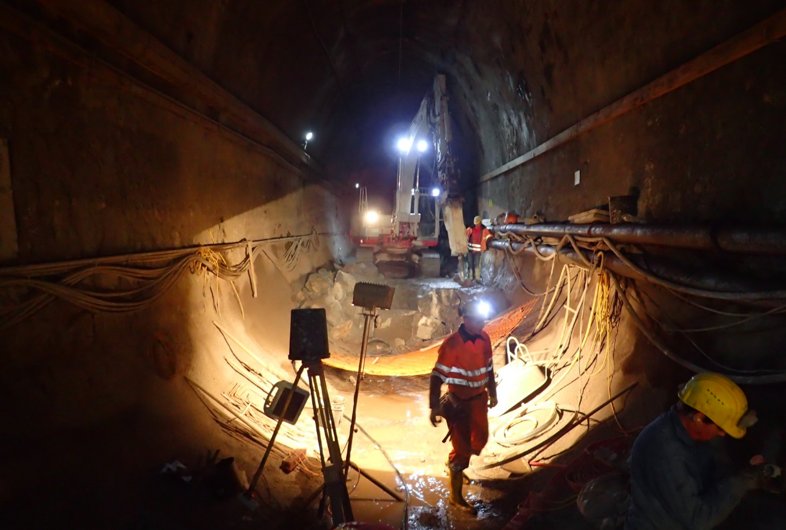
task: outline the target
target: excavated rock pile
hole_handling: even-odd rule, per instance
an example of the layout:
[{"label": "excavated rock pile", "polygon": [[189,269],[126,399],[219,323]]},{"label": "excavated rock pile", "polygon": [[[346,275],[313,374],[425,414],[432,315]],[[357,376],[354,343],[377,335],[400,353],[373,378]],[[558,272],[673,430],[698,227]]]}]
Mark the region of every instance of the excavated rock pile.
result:
[{"label": "excavated rock pile", "polygon": [[337,272],[322,268],[309,275],[303,288],[292,297],[299,308],[325,308],[330,339],[333,344],[354,350],[361,343],[364,320],[360,309],[352,305],[353,290],[357,282],[366,282],[390,285],[396,289],[391,310],[381,311],[371,335],[370,352],[375,355],[396,354],[420,348],[432,341],[456,331],[462,321],[456,311],[462,300],[480,293],[487,293],[494,298],[504,300],[500,292],[480,286],[465,288],[449,280],[436,279],[388,280],[371,264],[355,263],[342,267],[335,265]]}]

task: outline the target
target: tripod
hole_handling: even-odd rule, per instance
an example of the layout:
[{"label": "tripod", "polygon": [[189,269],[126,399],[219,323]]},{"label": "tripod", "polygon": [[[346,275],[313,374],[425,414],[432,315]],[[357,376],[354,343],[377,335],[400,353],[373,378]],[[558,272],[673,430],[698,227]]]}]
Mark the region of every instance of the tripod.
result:
[{"label": "tripod", "polygon": [[[308,370],[309,393],[311,400],[324,479],[324,483],[309,499],[307,506],[323,491],[329,498],[334,526],[354,519],[346,485],[349,466],[398,501],[403,502],[402,497],[349,461],[356,421],[360,379],[363,371],[371,322],[377,316],[379,307],[389,308],[394,290],[383,286],[361,283],[356,284],[353,296],[353,304],[362,307],[365,319],[362,346],[354,398],[354,403],[347,446],[346,466],[343,460],[338,439],[337,424],[333,415],[322,359],[329,357],[325,309],[300,309],[292,311],[292,320],[289,359],[302,361],[294,382],[286,397],[264,455],[245,495],[250,499],[260,477],[283,422],[287,416],[294,396],[304,370]],[[295,423],[301,409],[297,410],[288,421]],[[322,432],[319,427],[324,428],[324,446]]]},{"label": "tripod", "polygon": [[[303,360],[292,387],[296,389],[304,370],[308,369],[308,381],[323,474],[325,484],[317,491],[324,489],[329,498],[333,521],[337,525],[354,519],[344,476],[344,467],[337,432],[337,425],[333,416],[323,366],[320,359]],[[250,499],[261,475],[294,396],[294,391],[290,391],[285,400],[283,408],[262,459],[245,495]],[[324,437],[327,448],[327,460],[325,454],[320,426],[324,427]]]}]

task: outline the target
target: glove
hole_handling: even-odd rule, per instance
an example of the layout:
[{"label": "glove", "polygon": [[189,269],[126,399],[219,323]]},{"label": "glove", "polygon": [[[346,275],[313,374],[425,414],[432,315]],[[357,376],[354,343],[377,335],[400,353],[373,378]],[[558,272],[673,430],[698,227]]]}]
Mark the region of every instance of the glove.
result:
[{"label": "glove", "polygon": [[493,408],[497,406],[498,402],[498,398],[495,396],[490,396],[489,399],[488,404],[489,408]]},{"label": "glove", "polygon": [[762,489],[766,486],[767,478],[764,473],[764,465],[757,465],[746,468],[742,471],[739,476],[745,485],[747,490],[755,490]]},{"label": "glove", "polygon": [[437,411],[438,410],[432,409],[430,413],[430,420],[431,424],[435,427],[437,427],[437,425],[441,423],[441,414]]}]

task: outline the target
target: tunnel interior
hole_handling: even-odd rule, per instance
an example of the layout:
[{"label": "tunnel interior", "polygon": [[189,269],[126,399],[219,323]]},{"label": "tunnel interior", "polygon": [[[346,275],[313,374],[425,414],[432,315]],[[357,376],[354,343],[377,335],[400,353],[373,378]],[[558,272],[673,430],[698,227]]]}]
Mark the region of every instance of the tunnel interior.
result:
[{"label": "tunnel interior", "polygon": [[[327,408],[336,416],[338,442],[352,457],[345,483],[355,520],[412,529],[623,528],[623,520],[590,515],[583,503],[587,483],[624,470],[632,444],[645,426],[676,404],[678,388],[697,372],[718,372],[738,381],[760,421],[742,438],[717,444],[731,467],[743,468],[754,454],[782,466],[784,339],[786,184],[786,5],[782,0],[647,1],[287,0],[0,0],[0,454],[0,525],[4,528],[332,528],[337,521],[319,450],[328,429],[313,419]],[[405,134],[438,75],[445,75],[462,233],[479,215],[489,232],[474,283],[449,245],[445,222],[441,226],[439,275],[393,278],[382,265],[362,259],[360,188],[375,211],[391,212],[396,204],[399,136]],[[490,441],[465,472],[464,491],[479,511],[471,517],[448,502],[446,423],[429,424],[429,379],[443,344],[463,323],[457,309],[478,298],[493,307],[487,327],[502,405],[489,412]],[[273,435],[277,422],[263,411],[275,382],[295,380],[298,366],[289,359],[292,310],[324,309],[331,357],[322,361],[330,400],[307,401],[298,420]],[[782,528],[786,510],[781,479],[774,477],[764,490],[747,495],[718,528]],[[367,317],[354,295],[364,282],[394,288],[393,304]],[[427,152],[421,179],[426,190],[437,183],[436,152]],[[348,427],[356,405],[357,430]]]}]

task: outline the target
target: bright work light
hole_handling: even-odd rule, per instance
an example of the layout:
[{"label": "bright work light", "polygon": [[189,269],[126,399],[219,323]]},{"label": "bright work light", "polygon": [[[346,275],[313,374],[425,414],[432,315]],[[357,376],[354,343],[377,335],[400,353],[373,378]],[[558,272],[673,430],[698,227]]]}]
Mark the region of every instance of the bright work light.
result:
[{"label": "bright work light", "polygon": [[370,225],[375,223],[378,221],[379,217],[378,213],[376,211],[370,210],[366,212],[365,217],[365,222]]},{"label": "bright work light", "polygon": [[305,136],[305,139],[308,141],[312,140],[313,136],[313,133],[311,132],[307,132]]},{"label": "bright work light", "polygon": [[436,187],[432,189],[431,192],[432,197],[439,197],[441,193],[441,190],[438,188]]},{"label": "bright work light", "polygon": [[417,143],[417,147],[418,151],[422,153],[426,151],[428,147],[428,143],[424,140],[420,139]]},{"label": "bright work light", "polygon": [[412,139],[405,137],[403,137],[398,140],[397,145],[398,150],[402,153],[407,153],[412,146]]},{"label": "bright work light", "polygon": [[488,318],[491,312],[491,306],[488,302],[484,301],[480,301],[477,305],[477,311],[478,315],[484,318]]}]

